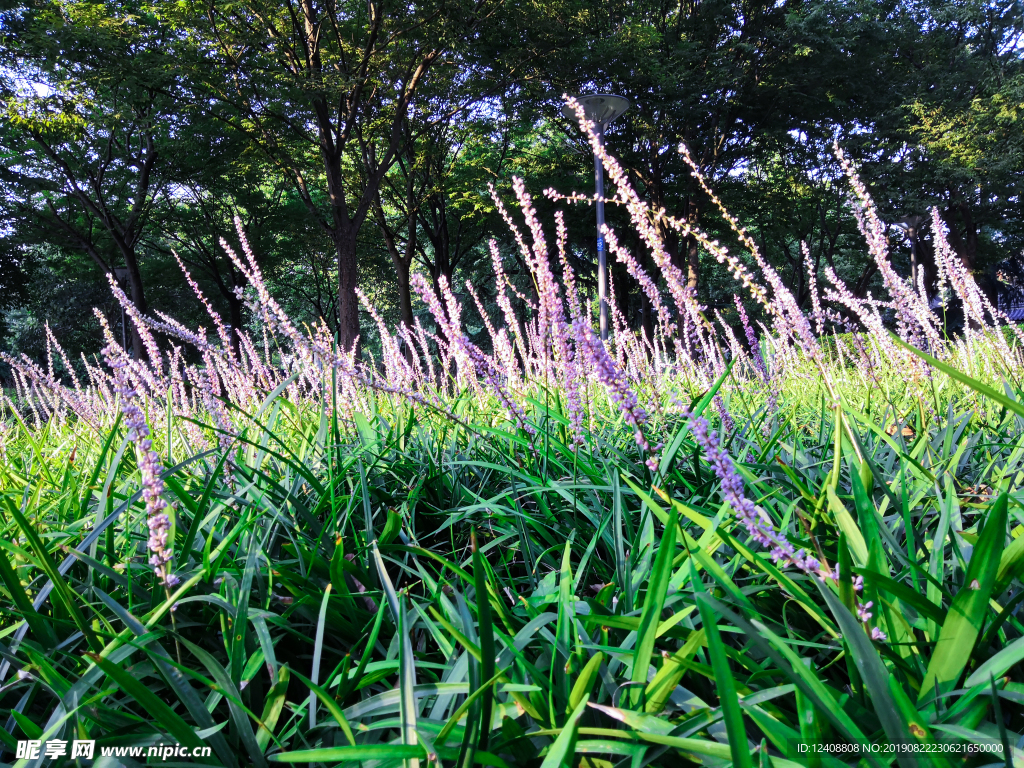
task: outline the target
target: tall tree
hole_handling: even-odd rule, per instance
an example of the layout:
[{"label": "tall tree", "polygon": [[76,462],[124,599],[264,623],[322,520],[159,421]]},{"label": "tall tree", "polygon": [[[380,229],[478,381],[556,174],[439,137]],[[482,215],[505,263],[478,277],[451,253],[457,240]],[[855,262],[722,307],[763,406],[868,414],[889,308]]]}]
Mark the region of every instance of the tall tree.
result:
[{"label": "tall tree", "polygon": [[913,257],[922,259],[930,292],[937,276],[920,220],[928,220],[928,209],[936,205],[949,231],[947,238],[967,268],[975,272],[980,285],[994,295],[996,287],[989,268],[1004,257],[1008,248],[1017,252],[1024,244],[1020,199],[1024,183],[1024,87],[1024,20],[1018,3],[932,0],[920,3],[899,3],[871,8],[888,38],[889,58],[874,71],[874,82],[862,84],[865,94],[874,94],[875,102],[842,137],[843,144],[863,163],[863,175],[887,220],[913,231]]},{"label": "tall tree", "polygon": [[[678,152],[679,143],[685,142],[702,173],[712,181],[739,169],[754,152],[785,135],[808,100],[806,93],[811,67],[801,59],[799,26],[803,4],[797,0],[778,2],[766,0],[691,0],[674,4],[658,2],[616,3],[594,6],[586,12],[587,35],[581,37],[561,68],[552,72],[557,89],[579,92],[611,90],[626,96],[633,106],[612,126],[609,135],[642,194],[656,208],[664,208],[697,226],[708,206]],[[682,238],[666,227],[662,233],[671,256],[687,277],[687,285],[696,290],[700,275],[700,254],[695,237]]]},{"label": "tall tree", "polygon": [[495,230],[495,210],[488,191],[488,182],[503,182],[512,153],[512,135],[517,126],[494,109],[489,109],[487,119],[462,114],[457,121],[438,120],[431,116],[411,115],[407,149],[385,180],[380,201],[375,206],[375,215],[396,270],[402,322],[412,325],[412,305],[409,284],[410,271],[417,261],[429,272],[436,291],[442,277],[457,290],[454,280],[456,270],[466,267],[486,237]]},{"label": "tall tree", "polygon": [[297,3],[261,0],[240,3],[217,0],[202,8],[206,21],[200,21],[194,8],[188,22],[203,29],[208,88],[219,103],[217,113],[235,129],[245,133],[288,178],[316,222],[330,240],[337,256],[338,336],[341,345],[350,349],[359,336],[359,311],[355,290],[358,279],[358,236],[390,168],[404,152],[408,134],[404,128],[408,110],[434,69],[455,66],[450,54],[459,42],[470,36],[483,15],[483,0],[408,4],[384,0],[301,0]]},{"label": "tall tree", "polygon": [[247,241],[265,273],[281,260],[281,250],[275,243],[294,229],[294,222],[289,220],[289,208],[283,201],[283,185],[273,183],[273,177],[253,178],[259,167],[247,171],[234,163],[219,164],[175,187],[174,193],[165,195],[160,202],[158,230],[152,244],[153,249],[174,253],[193,274],[193,279],[204,279],[216,288],[216,296],[228,309],[227,321],[230,328],[230,344],[234,354],[238,354],[240,341],[239,332],[243,327],[243,294],[247,281],[225,252],[221,244],[222,239],[238,248],[236,222],[241,224]]},{"label": "tall tree", "polygon": [[[24,240],[82,250],[105,274],[122,264],[126,267],[131,298],[142,313],[147,311],[139,251],[155,200],[172,177],[166,170],[179,151],[173,127],[180,118],[182,81],[175,70],[174,35],[156,17],[138,5],[110,7],[75,1],[24,6],[6,18],[0,53],[0,85],[6,98],[0,125],[0,145],[4,150],[2,173],[7,214]],[[137,328],[132,330],[135,355],[142,350]]]}]

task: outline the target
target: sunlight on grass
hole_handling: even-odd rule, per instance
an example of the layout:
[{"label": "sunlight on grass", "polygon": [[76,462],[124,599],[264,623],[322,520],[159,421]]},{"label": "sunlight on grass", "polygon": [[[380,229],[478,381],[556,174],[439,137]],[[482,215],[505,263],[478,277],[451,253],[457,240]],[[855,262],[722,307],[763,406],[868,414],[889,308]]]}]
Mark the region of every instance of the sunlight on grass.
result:
[{"label": "sunlight on grass", "polygon": [[526,227],[519,240],[536,282],[526,321],[512,312],[498,249],[494,253],[503,318],[490,318],[488,349],[462,332],[462,307],[447,285],[416,284],[432,315],[395,334],[376,318],[382,338],[377,361],[335,348],[326,328],[296,328],[265,289],[254,258],[233,255],[252,287],[248,300],[267,331],[266,341],[244,337],[237,356],[216,313],[219,344],[166,318],[142,318],[115,284],[113,289],[148,341],[144,359],[129,359],[109,333],[103,360],[88,364],[88,381],[61,383],[49,367],[11,359],[18,387],[3,396],[0,426],[0,740],[9,752],[24,738],[96,739],[99,744],[208,744],[211,764],[265,766],[268,762],[522,766],[776,766],[1021,764],[1024,633],[1018,611],[1024,591],[1024,445],[1021,344],[937,237],[947,294],[965,305],[965,334],[948,339],[923,295],[889,268],[869,201],[851,172],[864,232],[891,294],[884,302],[855,298],[834,278],[808,317],[739,229],[752,257],[745,261],[707,241],[772,318],[770,334],[745,327],[746,341],[699,305],[663,254],[651,218],[605,156],[616,194],[663,271],[651,284],[661,321],[653,339],[630,330],[619,314],[609,343],[598,340],[559,243],[550,255],[524,185],[515,186]]}]

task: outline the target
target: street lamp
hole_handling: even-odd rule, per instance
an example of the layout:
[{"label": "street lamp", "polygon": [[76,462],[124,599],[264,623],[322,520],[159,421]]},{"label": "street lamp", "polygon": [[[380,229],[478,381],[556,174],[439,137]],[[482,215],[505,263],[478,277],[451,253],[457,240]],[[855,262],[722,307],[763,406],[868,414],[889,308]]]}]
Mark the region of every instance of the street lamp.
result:
[{"label": "street lamp", "polygon": [[[603,165],[596,151],[594,156],[597,220],[598,287],[600,314],[600,331],[602,340],[607,340],[609,323],[606,294],[607,290],[607,261],[604,238],[602,232],[604,221],[604,190]],[[630,106],[628,100],[621,96],[610,94],[594,94],[578,97],[577,101],[583,108],[587,120],[595,124],[598,139],[602,146],[605,127],[626,111]],[[567,103],[562,110],[564,115],[574,121],[578,119],[574,110]]]},{"label": "street lamp", "polygon": [[896,228],[900,229],[909,240],[911,245],[911,279],[914,287],[916,290],[918,280],[919,260],[919,236],[922,225],[926,222],[926,217],[919,215],[911,215],[892,223]]},{"label": "street lamp", "polygon": [[[119,286],[124,290],[128,277],[129,271],[127,267],[115,267],[113,271]],[[126,335],[126,331],[125,312],[123,303],[121,307],[122,323],[122,347],[127,352]]]}]

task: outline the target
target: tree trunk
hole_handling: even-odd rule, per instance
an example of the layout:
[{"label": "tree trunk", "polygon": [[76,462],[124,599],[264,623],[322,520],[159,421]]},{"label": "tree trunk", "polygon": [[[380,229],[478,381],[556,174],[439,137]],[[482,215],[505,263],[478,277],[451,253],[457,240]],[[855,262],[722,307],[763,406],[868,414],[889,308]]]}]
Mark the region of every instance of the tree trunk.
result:
[{"label": "tree trunk", "polygon": [[229,312],[231,350],[232,354],[236,360],[240,360],[240,336],[242,328],[242,300],[232,293],[228,296]]},{"label": "tree trunk", "polygon": [[653,306],[649,298],[642,290],[640,294],[641,306],[641,328],[644,336],[653,346],[654,336],[654,315]]},{"label": "tree trunk", "polygon": [[410,279],[410,272],[416,249],[416,229],[415,204],[410,181],[407,202],[410,213],[408,217],[408,235],[406,240],[404,254],[399,251],[394,232],[388,226],[378,194],[373,207],[374,213],[396,272],[400,312],[400,322],[411,331],[413,327],[413,322]]},{"label": "tree trunk", "polygon": [[[145,315],[149,310],[145,299],[142,280],[136,255],[132,250],[125,248],[122,252],[128,271],[128,278],[130,297],[140,315]],[[133,352],[133,357],[137,360],[141,360],[143,356],[143,343],[137,324],[132,323],[131,329]]]},{"label": "tree trunk", "polygon": [[876,263],[873,260],[868,262],[854,286],[853,291],[854,296],[860,299],[866,298],[868,288],[871,280],[878,268]]},{"label": "tree trunk", "polygon": [[665,250],[669,257],[670,263],[685,274],[687,268],[685,259],[686,245],[686,240],[681,241],[678,232],[666,224],[662,224],[660,232]]},{"label": "tree trunk", "polygon": [[[687,278],[686,287],[692,290],[695,298],[697,294],[699,282],[699,255],[698,242],[694,234],[689,234],[686,239],[687,255]],[[699,222],[699,210],[696,202],[692,197],[688,203],[687,218],[687,223],[694,226]]]},{"label": "tree trunk", "polygon": [[[948,228],[948,238],[949,243],[969,271],[973,271],[977,254],[978,236],[969,205],[965,203],[950,204],[942,213],[942,217]],[[963,222],[965,232],[961,233],[957,220],[957,213]]]},{"label": "tree trunk", "polygon": [[[405,327],[410,332],[414,330],[413,321],[410,279],[410,271],[411,263],[399,258],[393,258],[393,263],[395,267],[399,301],[400,317],[400,325]],[[398,335],[398,346],[404,351],[404,355],[409,365],[414,365],[415,359],[413,353],[406,340],[402,335]]]},{"label": "tree trunk", "polygon": [[[653,304],[645,291],[640,289],[641,307],[641,323],[643,331],[648,341],[653,345],[655,334],[655,316],[656,312]],[[634,256],[640,264],[646,270],[649,265],[644,258],[642,249],[638,248],[634,250]]]},{"label": "tree trunk", "polygon": [[395,259],[393,262],[396,269],[396,275],[398,286],[400,314],[400,322],[404,325],[411,331],[414,323],[412,308],[410,281],[410,264],[402,259]]},{"label": "tree trunk", "polygon": [[[357,239],[358,227],[353,227],[347,231],[344,230],[336,234],[334,240],[338,261],[338,342],[341,349],[347,352],[352,350],[358,342],[360,333],[358,299],[355,292],[357,285]],[[355,354],[359,356],[359,349],[355,348]]]},{"label": "tree trunk", "polygon": [[626,322],[627,328],[633,328],[635,324],[631,307],[630,277],[624,265],[616,261],[608,266],[615,279],[614,292],[615,301]]},{"label": "tree trunk", "polygon": [[[685,287],[692,292],[693,297],[696,298],[699,284],[699,255],[698,242],[694,234],[688,234],[682,243],[673,262],[677,268],[685,274]],[[691,197],[687,200],[685,207],[687,214],[687,223],[694,225],[698,222],[698,208],[695,200]],[[685,338],[687,318],[681,308],[677,321],[677,331],[680,338]]]},{"label": "tree trunk", "polygon": [[449,233],[442,203],[440,208],[441,212],[439,219],[440,223],[433,237],[428,236],[434,249],[434,260],[431,271],[434,291],[443,307],[447,308],[447,302],[440,290],[440,277],[444,277],[450,289],[454,294],[458,289],[453,283],[453,277],[454,269],[451,262],[450,243]]},{"label": "tree trunk", "polygon": [[[978,229],[969,203],[962,199],[958,202],[950,204],[941,214],[948,229],[948,241],[968,271],[972,273],[980,289],[994,305],[998,299],[996,282],[990,274],[977,274],[977,262],[979,239]],[[957,217],[962,223],[962,228],[957,225]]]}]

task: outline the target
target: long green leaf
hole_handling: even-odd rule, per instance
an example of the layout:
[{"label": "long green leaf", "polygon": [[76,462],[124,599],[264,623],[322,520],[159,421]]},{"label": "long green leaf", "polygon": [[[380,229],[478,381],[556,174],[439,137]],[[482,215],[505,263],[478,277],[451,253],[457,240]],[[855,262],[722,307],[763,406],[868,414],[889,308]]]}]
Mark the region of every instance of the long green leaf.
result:
[{"label": "long green leaf", "polygon": [[[753,768],[752,759],[736,689],[736,684],[729,666],[727,657],[713,610],[705,592],[699,591],[696,596],[714,672],[719,700],[729,739],[729,745],[734,768]],[[690,577],[694,584],[698,583],[695,577]]]},{"label": "long green leaf", "polygon": [[[147,717],[164,729],[180,743],[194,748],[203,746],[203,742],[186,722],[164,702],[131,674],[122,669],[119,665],[94,653],[88,653],[89,657],[108,677],[128,695],[141,705]],[[209,758],[202,761],[212,763]]]},{"label": "long green leaf", "polygon": [[[640,625],[637,631],[637,643],[634,651],[631,678],[633,682],[647,686],[649,668],[670,580],[675,551],[677,521],[673,508],[668,522],[664,527],[645,598]],[[639,706],[642,697],[643,689],[636,685],[631,693],[633,707]]]},{"label": "long green leaf", "polygon": [[919,703],[933,695],[936,685],[940,694],[950,691],[971,658],[973,649],[987,612],[1006,537],[1008,494],[1002,493],[990,507],[985,522],[964,577],[964,585],[954,598],[942,627],[919,694]]}]

